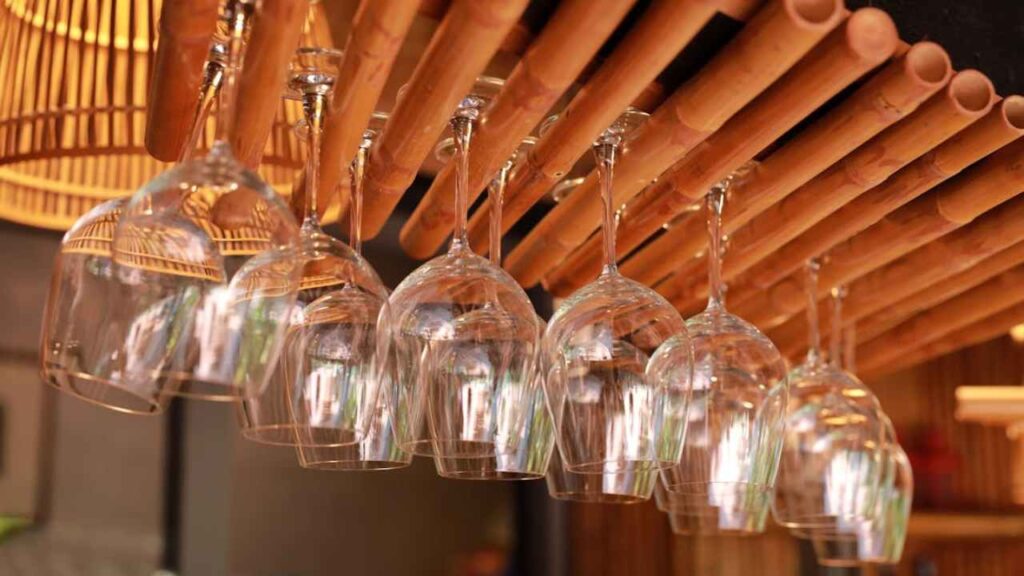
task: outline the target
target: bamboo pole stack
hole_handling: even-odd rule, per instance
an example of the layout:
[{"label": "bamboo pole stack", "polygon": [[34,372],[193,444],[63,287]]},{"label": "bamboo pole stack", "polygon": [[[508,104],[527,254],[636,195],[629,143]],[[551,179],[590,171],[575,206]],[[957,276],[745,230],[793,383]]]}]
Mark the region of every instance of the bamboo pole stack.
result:
[{"label": "bamboo pole stack", "polygon": [[[916,44],[838,106],[764,159],[747,179],[737,186],[726,205],[723,222],[726,233],[732,233],[777,202],[782,200],[848,153],[909,114],[943,82],[951,69],[945,51],[933,43],[924,42]],[[686,293],[689,283],[703,276],[686,262],[704,248],[706,241],[701,220],[694,219],[670,230],[640,250],[624,263],[621,271],[629,277],[653,284],[676,270],[680,271],[659,285],[658,290],[672,301],[686,302],[687,297],[700,297]]]},{"label": "bamboo pole stack", "polygon": [[[928,193],[895,211],[879,222],[830,251],[818,274],[823,297],[828,289],[851,281],[967,224],[987,211],[1024,191],[1024,140],[1016,140]],[[805,303],[801,283],[795,278],[788,278],[765,293],[765,302],[759,298],[749,300],[739,308],[760,325],[772,326],[802,310]],[[949,266],[941,261],[932,265]]]},{"label": "bamboo pole stack", "polygon": [[146,123],[146,149],[153,157],[165,162],[177,162],[188,139],[203,73],[204,66],[216,26],[219,4],[219,0],[165,0],[160,13],[159,36],[155,67],[161,73],[153,74],[149,92]]},{"label": "bamboo pole stack", "polygon": [[[470,205],[476,199],[492,177],[580,74],[631,7],[636,0],[618,0],[608,3],[599,11],[587,0],[570,0],[561,4],[538,38],[530,47],[508,78],[502,90],[486,112],[474,136],[470,161]],[[454,223],[454,164],[448,163],[438,174],[413,213],[403,226],[400,239],[403,249],[414,258],[426,258],[436,252],[450,232]]]},{"label": "bamboo pole stack", "polygon": [[[847,284],[847,296],[844,302],[844,318],[846,323],[855,322],[936,283],[968,269],[987,258],[1024,240],[1024,197],[1018,196],[987,212],[968,224],[936,238],[905,255]],[[982,166],[972,167],[976,193],[992,188],[996,194],[1017,194],[1024,189],[1024,180],[999,183],[1015,171],[1019,174],[1024,170],[1024,164],[994,168],[999,159],[992,161],[993,155],[990,159],[989,170],[976,170]],[[798,352],[805,346],[806,324],[802,314],[788,315],[788,320],[767,332],[783,353],[790,354]],[[819,308],[823,325],[828,327],[827,303],[821,303]],[[953,179],[942,186],[940,190],[957,182]],[[969,184],[971,178],[964,178],[965,183]],[[957,178],[966,176],[966,171]]]},{"label": "bamboo pole stack", "polygon": [[[840,3],[833,0],[784,0],[768,3],[736,37],[689,81],[676,91],[633,136],[615,168],[615,192],[617,204],[625,203],[660,174],[710,135],[793,65],[841,21],[842,11]],[[522,243],[521,251],[530,251],[531,259],[542,257],[550,261],[559,261],[574,247],[584,242],[600,222],[601,204],[596,173],[592,172],[566,199],[562,201],[536,226]]]},{"label": "bamboo pole stack", "polygon": [[[741,228],[731,237],[729,256],[723,267],[723,277],[729,281],[773,253],[777,256],[785,251],[789,242],[810,238],[810,255],[786,263],[790,271],[797,270],[808,257],[815,256],[830,246],[817,244],[815,236],[801,235],[845,205],[884,181],[894,173],[987,113],[994,101],[994,89],[986,77],[977,71],[969,70],[956,74],[943,92],[933,97],[909,117],[887,129]],[[692,285],[682,293],[699,298],[706,294],[706,281],[693,279]],[[744,298],[734,293],[732,299],[733,307]]]},{"label": "bamboo pole stack", "polygon": [[457,104],[471,89],[475,80],[482,72],[526,7],[527,0],[456,0],[449,9],[408,82],[405,96],[400,98],[373,150],[365,175],[366,184],[363,223],[364,236],[369,239],[377,235],[405,191],[413,181],[420,166],[433,147]]},{"label": "bamboo pole stack", "polygon": [[[641,93],[643,87],[652,81],[693,38],[714,15],[716,10],[714,3],[695,0],[655,0],[613,52],[570,103],[510,177],[502,213],[502,234],[506,232],[567,173],[581,156],[588,153],[591,144]],[[475,251],[486,254],[489,235],[488,222],[489,202],[485,201],[472,217],[469,224],[470,240]],[[508,258],[514,258],[515,251]]]},{"label": "bamboo pole stack", "polygon": [[[623,219],[618,232],[618,254],[621,258],[695,201],[703,197],[710,186],[749,160],[843,88],[891,56],[897,45],[896,28],[887,14],[872,8],[864,8],[853,13],[842,27],[832,33],[784,76],[689,154],[667,171],[640,196],[639,200]],[[575,284],[595,275],[600,266],[601,248],[599,241],[588,241],[560,266],[553,277],[546,279],[545,284],[558,295],[566,290],[558,287],[561,279]],[[522,284],[529,286],[546,276],[555,262],[550,262],[520,246],[509,255],[506,267]]]}]

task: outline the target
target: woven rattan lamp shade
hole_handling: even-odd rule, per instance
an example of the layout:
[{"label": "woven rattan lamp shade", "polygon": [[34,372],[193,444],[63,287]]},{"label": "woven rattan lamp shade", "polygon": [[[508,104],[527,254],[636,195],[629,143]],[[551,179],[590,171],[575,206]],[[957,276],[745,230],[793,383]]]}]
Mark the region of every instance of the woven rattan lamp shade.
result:
[{"label": "woven rattan lamp shade", "polygon": [[[63,230],[92,207],[108,199],[130,194],[168,166],[150,157],[145,151],[145,123],[148,86],[153,63],[161,0],[0,0],[0,143],[0,218],[38,227]],[[281,104],[259,172],[281,193],[287,195],[302,159],[302,149],[290,127],[301,115],[298,105]],[[310,18],[317,23],[306,34],[317,40],[328,36],[320,18]]]}]

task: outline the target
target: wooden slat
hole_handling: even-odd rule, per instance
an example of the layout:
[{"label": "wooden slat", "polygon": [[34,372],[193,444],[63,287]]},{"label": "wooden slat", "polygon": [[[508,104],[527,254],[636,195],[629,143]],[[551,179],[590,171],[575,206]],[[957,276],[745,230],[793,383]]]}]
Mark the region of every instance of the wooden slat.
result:
[{"label": "wooden slat", "polygon": [[[617,0],[607,3],[598,11],[589,0],[570,0],[561,4],[536,41],[531,46],[508,78],[503,89],[490,106],[474,135],[469,163],[469,205],[473,203],[494,175],[523,139],[530,133],[583,70],[631,7],[636,0]],[[435,253],[450,233],[454,222],[454,163],[449,162],[436,177],[414,212],[404,224],[400,237],[401,246],[411,257],[423,259]]]},{"label": "wooden slat", "polygon": [[[503,212],[503,234],[515,223],[567,173],[581,156],[587,153],[592,143],[641,93],[643,88],[663,70],[715,14],[715,2],[702,2],[698,0],[655,0],[616,48],[564,110],[559,119],[545,134],[511,176]],[[485,201],[470,220],[469,236],[474,250],[486,253],[489,233],[488,218],[489,204]]]},{"label": "wooden slat", "polygon": [[[931,191],[890,214],[884,219],[831,250],[820,271],[821,297],[825,296],[830,288],[849,282],[965,225],[988,210],[1024,191],[1024,141],[1018,139]],[[737,309],[737,314],[747,314],[751,321],[764,326],[775,326],[802,310],[806,302],[798,278],[790,277],[764,292],[764,296],[750,299]],[[948,261],[933,261],[932,266],[949,266]]]},{"label": "wooden slat", "polygon": [[[843,11],[840,3],[833,0],[778,0],[770,3],[713,59],[671,96],[637,132],[615,165],[615,204],[623,204],[637,194],[654,179],[715,131],[792,66],[832,29],[839,24]],[[563,259],[571,250],[585,241],[599,224],[602,207],[596,173],[592,172],[569,196],[553,208],[516,249],[537,266],[546,267]]]},{"label": "wooden slat", "polygon": [[[693,202],[703,197],[711,185],[743,164],[844,87],[889,57],[896,47],[896,29],[888,15],[878,9],[866,8],[853,13],[842,28],[834,31],[781,79],[726,123],[690,154],[659,177],[658,181],[641,194],[619,226],[617,243],[618,257],[623,257]],[[598,239],[587,242],[559,267],[558,277],[569,281],[578,276],[583,282],[600,268],[600,243]],[[513,250],[505,267],[524,285],[531,286],[550,271]]]},{"label": "wooden slat", "polygon": [[367,239],[376,236],[415,177],[419,168],[438,139],[457,104],[471,89],[475,80],[481,73],[525,8],[527,0],[456,0],[449,9],[427,48],[407,85],[407,97],[400,98],[381,135],[375,143],[365,175],[366,185],[362,232]]},{"label": "wooden slat", "polygon": [[[959,229],[935,239],[900,258],[849,283],[847,296],[844,302],[844,321],[852,323],[937,282],[968,269],[975,264],[1019,242],[1024,241],[1024,197],[1017,197],[1006,202]],[[806,325],[803,314],[794,315],[785,323],[769,331],[769,336],[784,354],[793,355],[805,347]],[[825,302],[818,307],[824,330],[829,324]]]},{"label": "wooden slat", "polygon": [[252,168],[259,166],[285,86],[288,66],[301,38],[309,2],[302,0],[276,0],[271,2],[261,2],[254,18],[246,52],[245,61],[241,74],[232,141],[233,150],[239,161]]},{"label": "wooden slat", "polygon": [[[884,131],[744,226],[730,238],[729,255],[723,266],[723,276],[727,282],[777,250],[784,250],[786,244],[849,202],[854,200],[893,174],[987,113],[995,101],[994,90],[987,77],[976,71],[965,71],[957,74],[950,83],[948,89],[933,97],[909,117]],[[707,282],[694,279],[695,286],[686,291],[702,299],[707,290]],[[805,259],[799,259],[794,269],[798,269]],[[737,302],[734,298],[731,306],[736,307]]]},{"label": "wooden slat", "polygon": [[205,62],[217,21],[219,0],[165,0],[161,10],[159,26],[159,41],[146,110],[146,149],[153,157],[166,162],[174,162],[178,160],[189,136],[200,87]]}]

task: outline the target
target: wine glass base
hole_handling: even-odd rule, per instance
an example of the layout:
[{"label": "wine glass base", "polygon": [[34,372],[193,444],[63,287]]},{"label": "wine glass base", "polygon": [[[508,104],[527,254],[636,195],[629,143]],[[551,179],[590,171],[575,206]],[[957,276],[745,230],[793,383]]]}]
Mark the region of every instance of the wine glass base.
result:
[{"label": "wine glass base", "polygon": [[650,499],[637,495],[628,495],[582,492],[563,492],[555,493],[549,491],[550,497],[556,500],[569,501],[580,503],[611,504],[629,505],[643,503]]},{"label": "wine glass base", "polygon": [[301,462],[300,466],[305,469],[320,471],[384,471],[405,468],[410,466],[411,462],[379,460],[362,460],[358,461],[348,460]]},{"label": "wine glass base", "polygon": [[241,430],[242,437],[251,441],[262,444],[278,446],[288,446],[293,447],[298,445],[295,427],[292,425],[280,424],[282,425],[268,425],[245,428]]}]

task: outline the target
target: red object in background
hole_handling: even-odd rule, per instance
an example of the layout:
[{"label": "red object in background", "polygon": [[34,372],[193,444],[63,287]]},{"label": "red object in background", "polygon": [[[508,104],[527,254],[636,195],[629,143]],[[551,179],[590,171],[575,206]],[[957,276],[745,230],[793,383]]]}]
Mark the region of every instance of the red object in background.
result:
[{"label": "red object in background", "polygon": [[450,576],[503,576],[507,573],[508,565],[508,556],[505,550],[493,546],[493,548],[485,548],[459,555]]},{"label": "red object in background", "polygon": [[959,457],[940,430],[935,428],[931,428],[918,435],[908,454],[914,472],[914,506],[925,508],[948,508],[954,505],[953,479],[959,464]]}]

